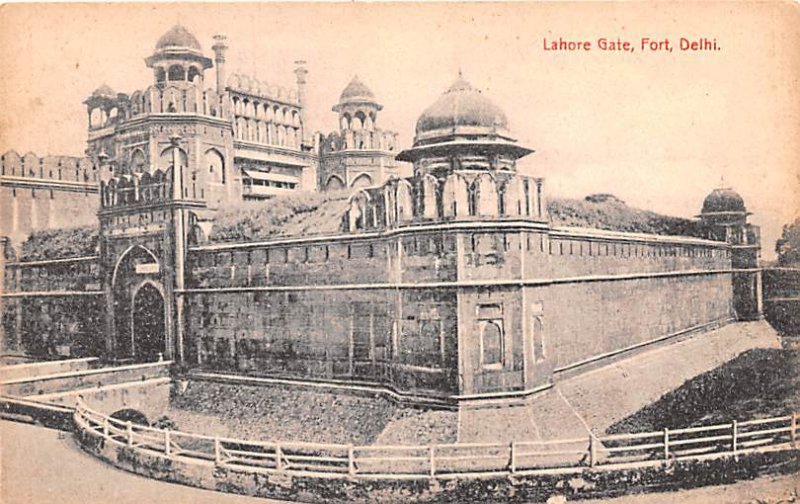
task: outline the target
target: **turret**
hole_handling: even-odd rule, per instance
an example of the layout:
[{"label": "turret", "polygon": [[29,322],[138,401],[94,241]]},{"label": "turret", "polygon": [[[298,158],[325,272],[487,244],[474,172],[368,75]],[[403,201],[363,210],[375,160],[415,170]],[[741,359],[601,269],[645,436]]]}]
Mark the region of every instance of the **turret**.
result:
[{"label": "turret", "polygon": [[356,75],[341,93],[339,102],[331,109],[339,114],[340,129],[343,133],[347,130],[366,130],[371,131],[376,128],[377,115],[378,111],[382,110],[383,106],[377,102],[373,93]]},{"label": "turret", "polygon": [[751,213],[747,211],[743,198],[730,188],[721,187],[712,191],[705,199],[699,216],[706,237],[713,240],[728,242],[731,246],[731,258],[733,289],[733,307],[738,320],[750,320],[760,318],[762,313],[762,302],[761,273],[758,269],[758,261],[760,254],[760,238],[759,227],[746,222]]},{"label": "turret", "polygon": [[217,92],[221,94],[224,92],[226,83],[225,60],[225,54],[228,48],[226,43],[227,37],[223,35],[219,34],[214,36],[215,44],[211,47],[215,54],[214,62],[216,66],[216,78]]},{"label": "turret", "polygon": [[201,47],[196,37],[181,25],[175,25],[159,39],[153,54],[145,60],[148,67],[153,69],[155,82],[161,85],[187,83],[196,83],[202,88],[203,75],[205,70],[212,67],[212,61],[203,55]]}]

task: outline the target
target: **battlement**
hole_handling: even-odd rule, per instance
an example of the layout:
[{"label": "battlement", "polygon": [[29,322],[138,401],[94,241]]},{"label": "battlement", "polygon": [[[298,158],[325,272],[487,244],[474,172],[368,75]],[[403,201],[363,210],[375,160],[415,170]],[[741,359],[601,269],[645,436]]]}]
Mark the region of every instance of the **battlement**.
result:
[{"label": "battlement", "polygon": [[121,93],[113,97],[99,97],[94,95],[86,101],[89,117],[90,139],[106,132],[111,133],[109,129],[133,119],[150,114],[195,114],[222,118],[227,116],[227,108],[224,100],[212,89],[205,90],[194,84],[185,85],[167,84],[150,85],[145,90],[138,90],[129,95]]},{"label": "battlement", "polygon": [[13,150],[5,153],[0,157],[0,174],[4,179],[4,185],[11,183],[13,178],[35,179],[67,183],[94,184],[98,183],[98,169],[89,158],[72,156],[39,156],[30,152],[22,156]]},{"label": "battlement", "polygon": [[235,73],[228,78],[227,85],[228,89],[236,93],[246,94],[251,96],[285,104],[300,106],[299,94],[295,90],[278,85],[262,81],[256,78],[241,74]]},{"label": "battlement", "polygon": [[345,129],[340,132],[332,132],[325,136],[320,133],[315,139],[318,144],[318,150],[321,155],[328,155],[337,152],[355,150],[376,150],[388,152],[394,152],[397,148],[397,133],[391,131],[379,129]]}]

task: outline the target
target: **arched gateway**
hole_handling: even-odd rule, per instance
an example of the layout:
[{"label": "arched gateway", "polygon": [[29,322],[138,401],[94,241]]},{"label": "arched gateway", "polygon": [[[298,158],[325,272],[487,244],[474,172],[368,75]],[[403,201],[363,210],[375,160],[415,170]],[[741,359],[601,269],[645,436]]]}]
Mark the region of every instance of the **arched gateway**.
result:
[{"label": "arched gateway", "polygon": [[157,360],[162,357],[169,358],[172,353],[168,345],[167,328],[167,307],[163,287],[160,281],[160,264],[155,255],[146,248],[138,245],[130,248],[119,259],[114,269],[112,283],[115,337],[114,348],[117,357],[142,362]]}]

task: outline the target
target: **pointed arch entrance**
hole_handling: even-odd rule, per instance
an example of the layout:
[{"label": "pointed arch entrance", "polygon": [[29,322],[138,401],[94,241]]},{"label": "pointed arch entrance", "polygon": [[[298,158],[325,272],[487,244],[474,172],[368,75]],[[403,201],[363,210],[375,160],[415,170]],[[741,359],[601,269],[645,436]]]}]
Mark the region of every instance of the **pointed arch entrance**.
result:
[{"label": "pointed arch entrance", "polygon": [[165,301],[160,291],[151,283],[144,283],[135,293],[133,297],[131,314],[133,357],[137,361],[152,362],[164,357],[167,351],[166,344]]},{"label": "pointed arch entrance", "polygon": [[111,304],[113,315],[114,353],[118,359],[142,362],[173,358],[171,331],[168,323],[170,315],[170,303],[161,280],[162,270],[157,254],[142,245],[134,245],[122,253],[114,268],[112,275]]}]

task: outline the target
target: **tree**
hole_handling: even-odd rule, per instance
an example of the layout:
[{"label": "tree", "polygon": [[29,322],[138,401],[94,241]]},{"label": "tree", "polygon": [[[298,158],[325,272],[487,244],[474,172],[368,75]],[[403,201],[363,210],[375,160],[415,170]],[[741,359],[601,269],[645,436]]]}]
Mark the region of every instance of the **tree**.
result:
[{"label": "tree", "polygon": [[780,266],[800,265],[800,216],[798,216],[792,224],[784,225],[782,235],[776,242],[776,246],[775,250],[778,255],[778,262]]}]

